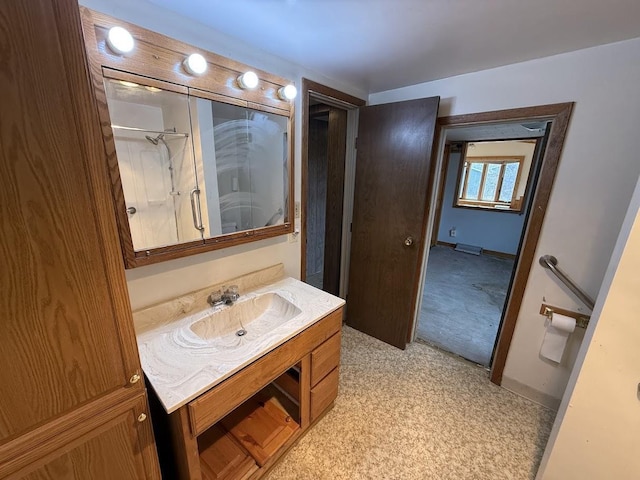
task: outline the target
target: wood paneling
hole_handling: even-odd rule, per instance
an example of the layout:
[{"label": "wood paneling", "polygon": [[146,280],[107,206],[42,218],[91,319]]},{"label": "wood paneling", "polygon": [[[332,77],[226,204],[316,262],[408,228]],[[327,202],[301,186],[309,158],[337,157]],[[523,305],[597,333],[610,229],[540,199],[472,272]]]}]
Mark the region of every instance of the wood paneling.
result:
[{"label": "wood paneling", "polygon": [[[438,97],[360,108],[351,253],[347,323],[355,328],[400,348],[405,348],[413,320],[416,298],[415,286],[419,281],[425,222],[428,217],[427,192],[429,186],[432,146],[439,101]],[[411,236],[413,243],[407,247],[405,240]]]},{"label": "wood paneling", "polygon": [[113,256],[114,229],[110,197],[104,197],[104,172],[93,168],[103,162],[103,150],[85,68],[77,8],[73,2],[53,2],[41,0],[27,4],[16,1],[1,2],[0,11],[0,29],[5,52],[0,81],[0,101],[4,107],[0,128],[0,199],[1,225],[0,260],[4,271],[0,279],[0,288],[6,293],[0,297],[0,336],[4,339],[0,362],[11,367],[0,370],[0,383],[5,386],[0,401],[0,445],[90,400],[128,385],[128,378],[139,368],[121,259]]}]

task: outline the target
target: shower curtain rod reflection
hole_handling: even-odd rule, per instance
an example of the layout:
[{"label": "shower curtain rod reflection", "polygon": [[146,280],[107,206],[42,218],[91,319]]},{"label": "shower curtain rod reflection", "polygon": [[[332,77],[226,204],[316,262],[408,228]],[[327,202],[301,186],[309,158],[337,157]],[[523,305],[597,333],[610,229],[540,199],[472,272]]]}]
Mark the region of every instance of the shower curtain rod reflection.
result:
[{"label": "shower curtain rod reflection", "polygon": [[188,133],[175,132],[170,130],[166,131],[151,130],[133,127],[129,127],[116,125],[111,125],[112,129],[124,130],[129,131],[135,131],[139,132],[159,134],[170,135],[189,137]]}]

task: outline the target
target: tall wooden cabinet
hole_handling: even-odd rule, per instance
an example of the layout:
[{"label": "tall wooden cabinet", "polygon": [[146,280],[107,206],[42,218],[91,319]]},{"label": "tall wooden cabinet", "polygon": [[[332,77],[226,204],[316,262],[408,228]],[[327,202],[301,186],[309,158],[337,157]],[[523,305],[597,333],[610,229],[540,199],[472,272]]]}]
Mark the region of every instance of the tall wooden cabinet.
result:
[{"label": "tall wooden cabinet", "polygon": [[103,141],[89,80],[77,0],[1,0],[0,5],[0,459],[0,478],[57,479],[155,479],[160,477],[134,333],[105,162]]}]

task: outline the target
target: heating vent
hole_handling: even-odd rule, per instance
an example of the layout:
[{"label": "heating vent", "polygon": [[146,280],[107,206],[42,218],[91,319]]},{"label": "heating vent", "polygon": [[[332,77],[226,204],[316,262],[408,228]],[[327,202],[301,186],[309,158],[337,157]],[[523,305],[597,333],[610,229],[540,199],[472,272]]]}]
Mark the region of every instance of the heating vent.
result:
[{"label": "heating vent", "polygon": [[482,252],[482,247],[472,245],[457,243],[454,250],[457,251],[471,254],[476,255],[480,255]]}]

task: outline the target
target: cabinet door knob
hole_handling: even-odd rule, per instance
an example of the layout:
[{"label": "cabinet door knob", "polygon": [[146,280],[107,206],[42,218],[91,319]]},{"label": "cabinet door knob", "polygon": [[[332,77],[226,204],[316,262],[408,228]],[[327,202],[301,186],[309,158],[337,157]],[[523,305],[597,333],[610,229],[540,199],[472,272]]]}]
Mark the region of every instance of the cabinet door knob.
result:
[{"label": "cabinet door knob", "polygon": [[130,384],[134,384],[138,382],[140,379],[141,378],[139,374],[136,373],[130,377],[129,382]]},{"label": "cabinet door knob", "polygon": [[141,423],[142,422],[143,422],[147,419],[147,415],[145,413],[141,413],[137,418],[137,421]]},{"label": "cabinet door knob", "polygon": [[404,245],[408,247],[413,245],[414,241],[413,237],[409,236],[404,240]]}]

